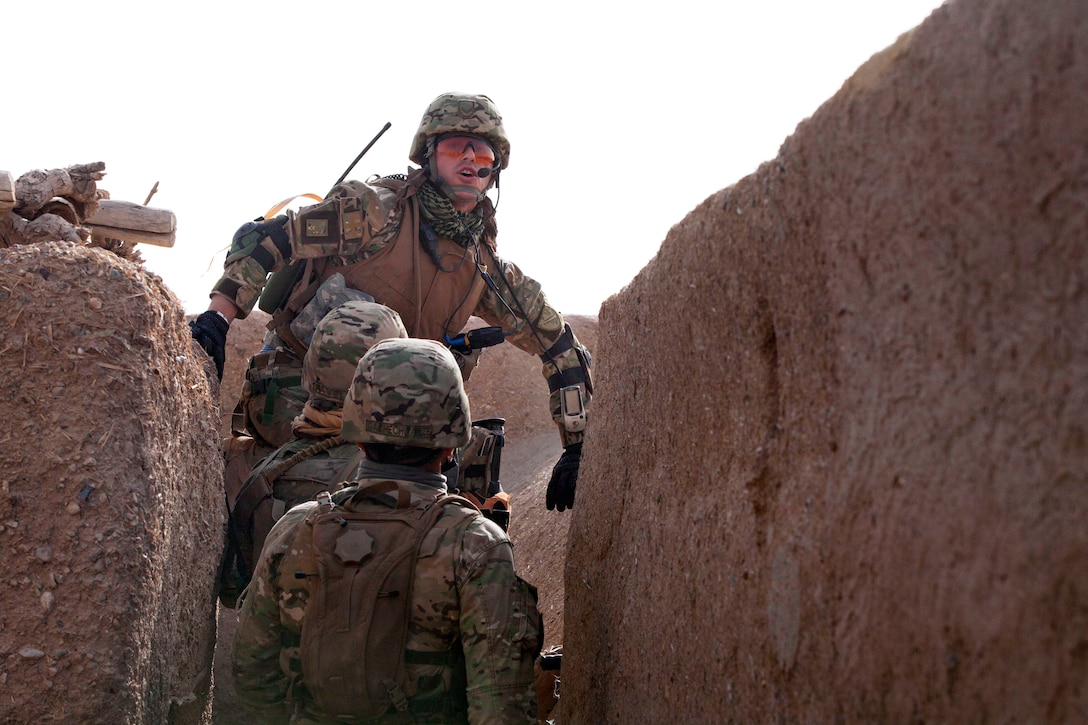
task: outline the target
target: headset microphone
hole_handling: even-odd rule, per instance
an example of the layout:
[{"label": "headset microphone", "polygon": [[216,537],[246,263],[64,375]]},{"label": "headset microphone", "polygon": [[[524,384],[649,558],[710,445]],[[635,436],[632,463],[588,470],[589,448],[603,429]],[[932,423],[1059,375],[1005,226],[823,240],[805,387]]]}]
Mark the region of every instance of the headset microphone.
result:
[{"label": "headset microphone", "polygon": [[486,178],[491,175],[492,171],[490,168],[485,167],[480,169],[476,174],[479,178]]}]

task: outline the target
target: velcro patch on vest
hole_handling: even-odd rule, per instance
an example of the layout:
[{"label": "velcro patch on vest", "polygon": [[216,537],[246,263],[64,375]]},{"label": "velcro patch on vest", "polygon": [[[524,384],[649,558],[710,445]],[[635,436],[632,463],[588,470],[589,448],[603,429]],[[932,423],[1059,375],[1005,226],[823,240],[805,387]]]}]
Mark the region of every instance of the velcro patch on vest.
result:
[{"label": "velcro patch on vest", "polygon": [[338,559],[346,565],[359,565],[369,556],[373,553],[375,543],[373,538],[364,530],[347,525],[337,539],[334,552]]},{"label": "velcro patch on vest", "polygon": [[319,239],[324,240],[328,239],[329,235],[330,217],[311,217],[305,219],[304,235],[303,244],[309,239]]},{"label": "velcro patch on vest", "polygon": [[343,216],[343,234],[345,239],[360,239],[363,235],[363,224],[364,216],[361,211],[354,211],[350,212],[345,212]]},{"label": "velcro patch on vest", "polygon": [[428,437],[433,436],[434,426],[428,425],[406,425],[368,420],[365,425],[367,431],[373,433],[395,437],[415,438],[420,437]]}]

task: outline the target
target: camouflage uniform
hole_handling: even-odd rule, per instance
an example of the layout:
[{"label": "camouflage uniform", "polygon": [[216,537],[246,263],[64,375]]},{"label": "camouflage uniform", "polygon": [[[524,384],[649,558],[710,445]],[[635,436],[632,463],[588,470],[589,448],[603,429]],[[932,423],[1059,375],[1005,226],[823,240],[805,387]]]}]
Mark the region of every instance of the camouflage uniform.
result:
[{"label": "camouflage uniform", "polygon": [[[233,434],[237,436],[250,435],[268,451],[293,440],[292,423],[302,412],[308,397],[301,372],[302,360],[291,351],[276,343],[277,339],[270,332],[265,349],[250,359],[246,373],[246,377],[232,421]],[[313,297],[290,324],[291,331],[305,346],[309,346],[318,324],[330,311],[350,301],[374,301],[369,295],[347,288],[342,274],[334,274],[317,289]]]},{"label": "camouflage uniform", "polygon": [[[515,574],[511,543],[499,527],[475,512],[457,507],[446,507],[418,551],[405,649],[406,668],[414,689],[408,700],[413,722],[536,722],[533,665],[541,644],[540,618],[534,589]],[[300,655],[308,602],[312,596],[308,577],[296,575],[316,570],[310,526],[319,504],[312,503],[293,508],[272,528],[241,610],[232,661],[235,688],[243,702],[272,714],[289,703],[293,723],[352,722],[316,712]],[[451,353],[432,341],[386,340],[374,346],[361,361],[345,406],[344,436],[353,441],[443,449],[464,446],[469,438],[469,408]],[[357,500],[351,497],[360,483],[388,479],[410,494],[412,506],[428,507],[445,492],[445,476],[416,468],[365,462],[361,468],[361,481],[336,495],[336,501],[353,511],[389,509],[385,496]]]},{"label": "camouflage uniform", "polygon": [[[246,570],[251,571],[267,535],[274,522],[293,506],[312,500],[319,492],[336,490],[341,482],[352,480],[363,455],[355,443],[344,441],[339,435],[343,401],[351,384],[357,362],[374,343],[387,338],[408,336],[397,313],[373,302],[350,300],[329,311],[310,331],[312,341],[303,362],[303,388],[309,397],[295,424],[295,438],[264,457],[248,473],[240,487],[242,497],[229,495],[231,486],[228,480],[228,499],[231,503],[234,532]],[[319,426],[313,419],[324,421],[324,427]]]},{"label": "camouflage uniform", "polygon": [[[305,243],[307,209],[267,222],[241,229],[226,259],[224,273],[212,290],[232,300],[244,317],[253,309],[272,275],[283,275],[300,263],[305,266],[284,297],[301,306],[315,284],[340,272],[347,276],[382,257],[396,245],[399,230],[415,224],[411,231],[417,240],[421,235],[416,189],[427,180],[425,171],[415,170],[402,185],[382,178],[365,184],[351,180],[334,188],[326,199],[351,201],[353,213],[352,227],[360,237],[349,244],[333,242],[319,254]],[[493,232],[474,250],[460,242],[463,254],[457,264],[447,264],[435,279],[444,284],[465,285],[447,298],[436,301],[429,291],[426,304],[433,306],[429,316],[439,320],[467,320],[470,314],[505,329],[508,341],[526,352],[540,356],[550,392],[550,410],[565,448],[582,441],[583,433],[567,431],[561,423],[558,388],[568,385],[579,385],[587,405],[592,393],[588,354],[543,293],[540,284],[495,253]],[[433,101],[422,121],[410,153],[411,160],[426,167],[429,144],[442,133],[474,133],[485,137],[496,151],[499,165],[506,169],[510,151],[497,110],[486,97],[446,94]],[[383,296],[378,289],[362,290],[400,313],[411,336],[442,340],[442,333],[455,334],[460,329],[437,331],[416,318],[416,305],[396,295]],[[284,351],[294,346],[288,323],[275,328],[282,334],[266,339],[266,345]],[[495,282],[488,286],[474,268],[473,252]],[[406,279],[414,273],[409,262],[395,272]],[[490,200],[484,199],[479,205],[493,211]],[[465,310],[465,300],[476,300]],[[455,243],[443,238],[438,243]]]}]

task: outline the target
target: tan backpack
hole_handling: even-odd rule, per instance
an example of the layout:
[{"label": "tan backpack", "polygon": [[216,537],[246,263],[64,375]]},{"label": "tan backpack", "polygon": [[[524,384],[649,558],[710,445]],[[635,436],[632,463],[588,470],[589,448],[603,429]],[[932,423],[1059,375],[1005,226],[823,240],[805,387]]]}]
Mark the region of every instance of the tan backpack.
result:
[{"label": "tan backpack", "polygon": [[319,497],[320,504],[311,516],[315,572],[312,576],[300,644],[302,679],[314,704],[324,715],[368,719],[403,714],[404,722],[412,722],[407,700],[415,694],[415,683],[409,681],[405,665],[405,651],[416,564],[423,539],[450,504],[462,508],[468,516],[481,515],[469,501],[449,494],[432,503],[412,505],[407,488],[392,481],[380,481],[360,487],[350,498],[357,500],[394,491],[397,497],[396,507],[378,512],[355,512],[334,503],[326,496]]}]

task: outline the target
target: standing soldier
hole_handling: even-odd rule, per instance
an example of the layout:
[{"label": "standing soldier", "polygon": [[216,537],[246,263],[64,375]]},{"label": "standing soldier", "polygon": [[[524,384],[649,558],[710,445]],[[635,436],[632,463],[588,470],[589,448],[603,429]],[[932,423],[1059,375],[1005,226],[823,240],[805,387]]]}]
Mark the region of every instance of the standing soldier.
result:
[{"label": "standing soldier", "polygon": [[[293,438],[262,459],[242,481],[228,480],[231,538],[221,583],[220,598],[224,605],[233,606],[248,581],[267,534],[274,522],[295,505],[312,500],[322,491],[334,491],[339,484],[352,479],[363,456],[357,445],[343,439],[341,433],[344,399],[350,387],[358,361],[372,345],[384,339],[408,337],[398,313],[384,306],[360,300],[351,300],[333,309],[317,324],[304,359],[302,384],[308,396],[302,411],[292,422]],[[231,486],[242,483],[235,492]]]},{"label": "standing soldier", "polygon": [[287,704],[293,723],[395,722],[418,723],[536,722],[533,665],[541,645],[541,622],[534,589],[516,575],[511,544],[502,529],[461,498],[447,495],[442,468],[469,439],[469,408],[458,366],[448,350],[431,340],[392,339],[379,342],[360,360],[344,409],[343,436],[366,451],[357,482],[338,493],[291,509],[272,527],[241,609],[233,656],[234,686],[242,700],[271,718]]},{"label": "standing soldier", "polygon": [[[463,335],[470,316],[475,315],[494,327],[491,334],[541,358],[550,393],[550,411],[557,423],[564,452],[554,468],[546,495],[547,508],[562,511],[573,505],[585,423],[585,408],[592,394],[589,354],[560,313],[549,304],[538,282],[524,275],[517,266],[497,255],[495,207],[487,195],[509,163],[510,145],[495,105],[487,96],[445,93],[428,105],[412,144],[409,159],[420,166],[407,174],[338,184],[321,203],[266,220],[252,221],[238,230],[225,263],[225,273],[212,289],[210,307],[191,324],[194,337],[215,361],[221,378],[227,329],[234,319],[246,316],[257,303],[273,316],[263,351],[251,361],[244,403],[250,433],[277,419],[285,422],[297,415],[302,399],[296,383],[307,341],[295,322],[326,286],[344,284],[348,293],[362,294],[399,312],[411,337],[434,339],[469,355],[473,343]],[[274,428],[261,430],[270,444],[281,445]],[[463,372],[469,372],[475,360],[470,359]]]}]

